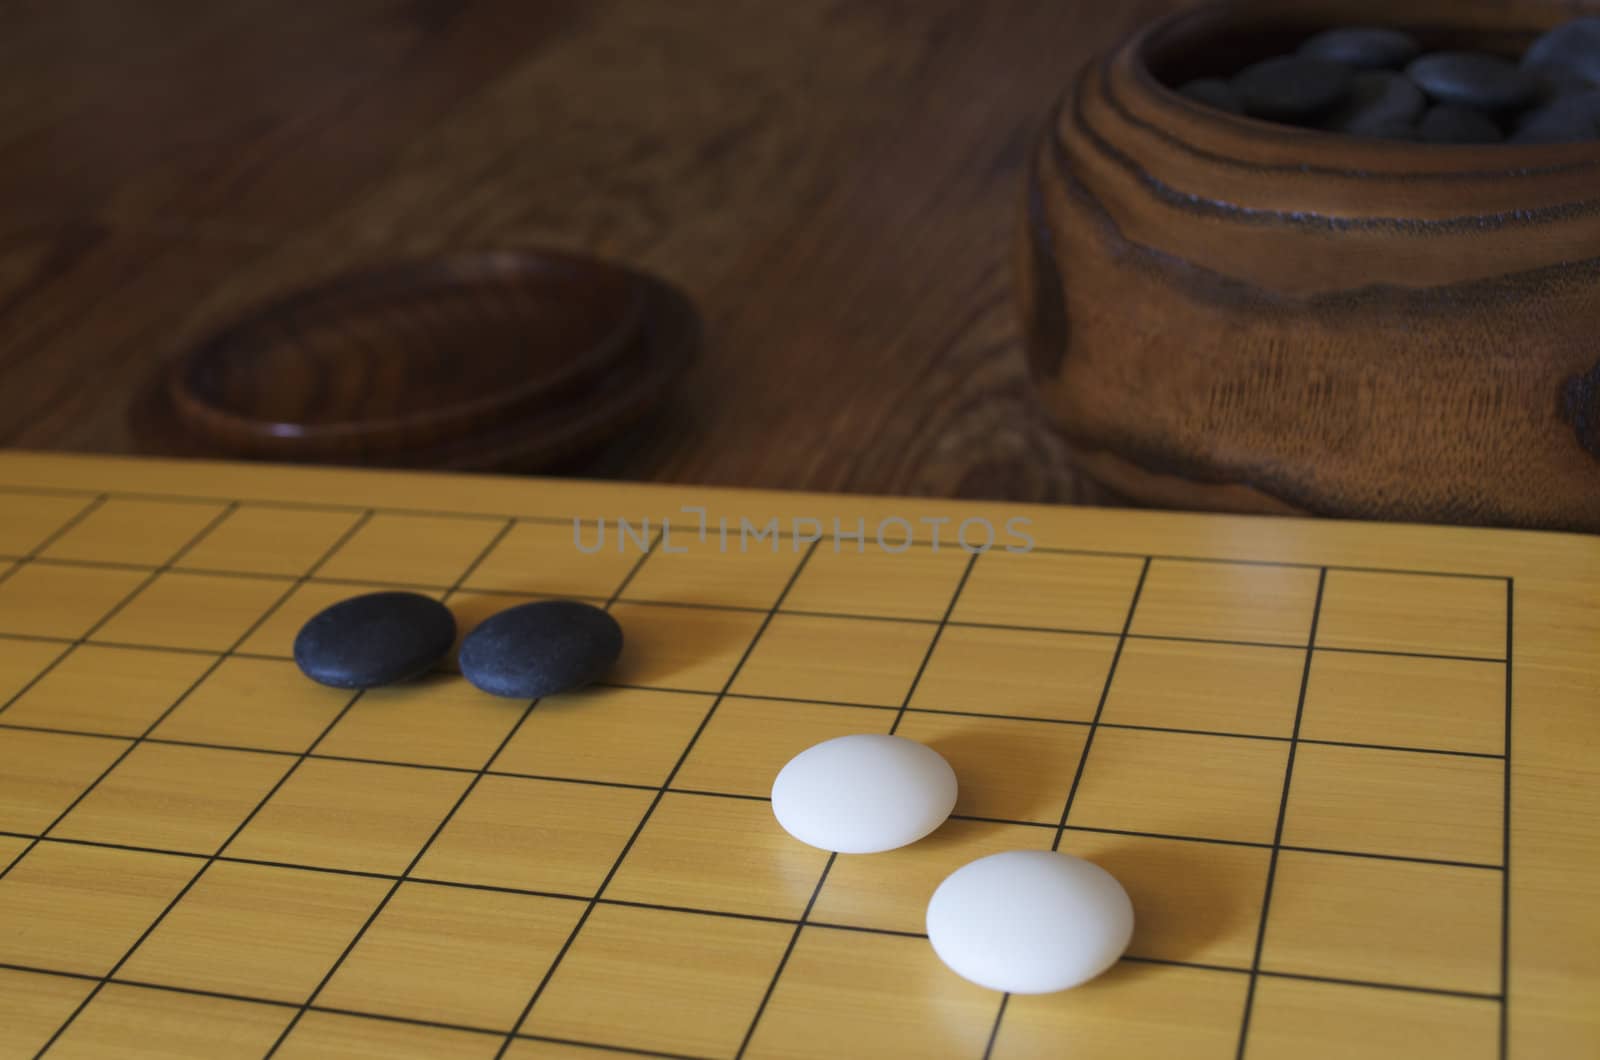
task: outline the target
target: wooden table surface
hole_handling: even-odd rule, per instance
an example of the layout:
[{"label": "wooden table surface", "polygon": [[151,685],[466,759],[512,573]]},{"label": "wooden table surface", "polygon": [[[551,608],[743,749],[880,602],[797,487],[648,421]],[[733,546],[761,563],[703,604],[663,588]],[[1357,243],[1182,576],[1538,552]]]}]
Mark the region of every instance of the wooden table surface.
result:
[{"label": "wooden table surface", "polygon": [[133,451],[123,410],[153,364],[222,319],[265,297],[355,265],[451,249],[536,243],[599,253],[655,270],[689,291],[705,316],[708,340],[682,399],[653,427],[576,469],[585,474],[682,482],[1020,499],[1085,500],[1043,416],[1031,405],[1013,316],[1010,244],[1023,162],[1054,98],[1081,60],[1183,0],[1110,5],[1066,0],[817,0],[660,3],[648,0],[343,0],[329,4],[180,0],[22,0],[0,39],[0,446]]}]

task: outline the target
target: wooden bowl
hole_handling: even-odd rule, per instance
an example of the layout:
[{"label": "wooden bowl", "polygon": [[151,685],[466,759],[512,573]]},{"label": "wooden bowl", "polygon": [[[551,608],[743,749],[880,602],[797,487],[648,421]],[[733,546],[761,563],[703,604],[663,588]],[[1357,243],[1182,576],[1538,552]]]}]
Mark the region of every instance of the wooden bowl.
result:
[{"label": "wooden bowl", "polygon": [[525,468],[547,465],[616,432],[661,398],[686,365],[698,328],[684,297],[643,273],[573,255],[538,250],[459,255],[356,273],[291,295],[230,324],[166,366],[134,412],[139,435],[164,451],[292,461],[459,468]]},{"label": "wooden bowl", "polygon": [[1581,12],[1578,4],[1437,0],[1400,4],[1345,0],[1276,11],[1276,4],[1241,4],[1195,10],[1152,25],[1083,70],[1060,103],[1032,161],[1018,245],[1020,299],[1032,376],[1084,472],[1125,497],[1157,505],[1600,531],[1600,143],[1541,146],[1436,146],[1345,137],[1228,115],[1180,96],[1168,86],[1284,51],[1314,30],[1340,24],[1396,25],[1415,32],[1428,47],[1475,47],[1515,54],[1543,30]]}]

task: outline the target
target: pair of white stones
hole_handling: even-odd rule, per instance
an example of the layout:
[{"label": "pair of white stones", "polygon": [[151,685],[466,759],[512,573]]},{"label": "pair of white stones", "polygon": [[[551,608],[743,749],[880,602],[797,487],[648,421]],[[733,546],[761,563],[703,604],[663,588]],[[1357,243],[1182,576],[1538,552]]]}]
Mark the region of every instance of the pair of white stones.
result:
[{"label": "pair of white stones", "polygon": [[[1017,993],[1047,993],[1074,987],[1102,973],[1119,959],[1131,938],[1134,912],[1126,892],[1114,877],[1089,861],[1050,851],[1028,850],[999,853],[973,861],[950,874],[933,893],[926,914],[927,934],[938,957],[957,974],[986,988]],[[782,828],[804,843],[841,854],[878,853],[907,845],[932,833],[949,817],[957,800],[958,780],[949,763],[932,748],[898,736],[861,733],[829,740],[801,752],[779,772],[772,789],[772,809]]]}]

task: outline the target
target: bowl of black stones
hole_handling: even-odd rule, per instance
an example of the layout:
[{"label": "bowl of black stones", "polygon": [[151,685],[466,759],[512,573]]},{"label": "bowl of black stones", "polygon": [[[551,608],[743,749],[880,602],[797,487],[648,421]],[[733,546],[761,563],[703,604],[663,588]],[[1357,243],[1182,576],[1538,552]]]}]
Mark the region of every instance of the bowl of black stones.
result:
[{"label": "bowl of black stones", "polygon": [[1029,164],[1016,248],[1019,302],[1032,382],[1079,471],[1116,498],[1159,506],[1600,532],[1600,3],[1524,0],[1307,0],[1290,5],[1253,0],[1186,10],[1143,27],[1072,77]]},{"label": "bowl of black stones", "polygon": [[1290,52],[1260,59],[1227,76],[1199,76],[1178,86],[1179,93],[1209,106],[1262,119],[1343,134],[1439,144],[1544,144],[1600,140],[1600,14],[1570,19],[1539,35],[1518,54],[1449,47],[1426,50],[1422,38],[1398,27],[1364,25],[1337,26],[1310,34]]}]

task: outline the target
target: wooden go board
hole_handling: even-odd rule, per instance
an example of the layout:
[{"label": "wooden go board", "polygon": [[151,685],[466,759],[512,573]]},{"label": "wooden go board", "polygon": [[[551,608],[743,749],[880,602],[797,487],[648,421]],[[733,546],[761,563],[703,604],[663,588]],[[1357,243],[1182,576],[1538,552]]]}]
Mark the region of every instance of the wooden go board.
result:
[{"label": "wooden go board", "polygon": [[[538,481],[8,454],[0,467],[0,1056],[571,1057],[624,1054],[720,1057],[1574,1057],[1600,1054],[1600,839],[1600,543],[1561,535]],[[606,686],[529,705],[481,695],[454,674],[358,695],[310,685],[287,658],[299,623],[329,602],[372,587],[400,585],[443,597],[466,626],[520,599],[567,595],[606,603],[627,630],[624,658]],[[1005,998],[955,978],[921,937],[924,903],[941,876],[986,852],[1055,847],[1095,859],[1126,882],[1138,915],[1130,956],[1100,980],[1061,995]],[[782,834],[764,796],[786,757],[824,738],[860,731],[901,732],[947,755],[963,784],[955,818],[929,839],[888,855],[829,857]],[[1017,548],[1019,524],[1037,547],[970,554],[951,540],[964,521],[979,544],[984,519]],[[780,534],[723,551],[721,526],[765,528],[776,517]],[[618,516],[649,546],[617,548]]]}]

